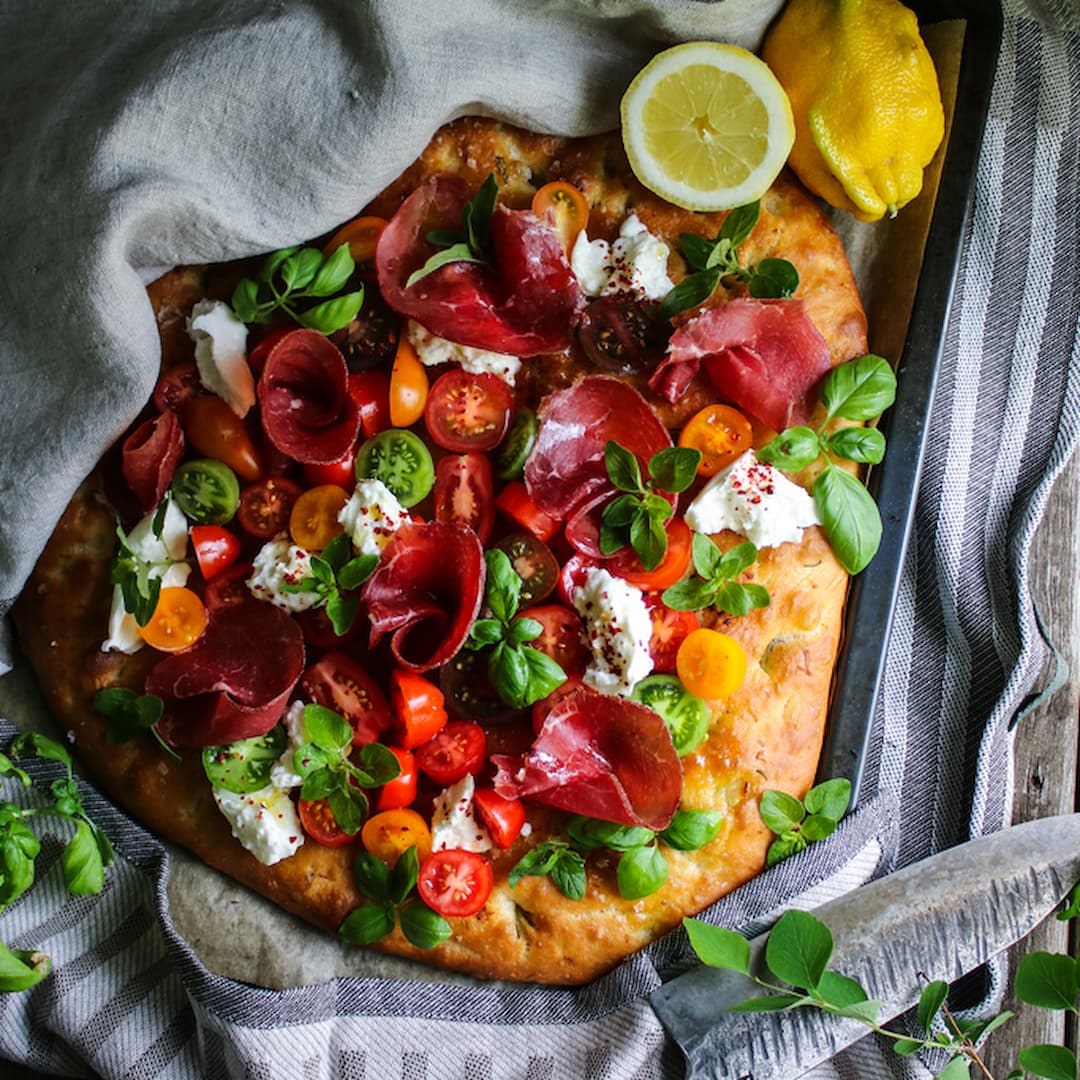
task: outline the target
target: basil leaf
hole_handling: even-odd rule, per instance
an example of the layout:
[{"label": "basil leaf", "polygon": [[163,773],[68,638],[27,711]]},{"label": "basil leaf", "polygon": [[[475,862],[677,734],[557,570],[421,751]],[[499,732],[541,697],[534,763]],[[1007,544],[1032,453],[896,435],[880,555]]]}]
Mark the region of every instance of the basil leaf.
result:
[{"label": "basil leaf", "polygon": [[660,564],[667,552],[667,537],[662,518],[642,510],[635,516],[630,528],[631,545],[646,570],[653,570]]},{"label": "basil leaf", "polygon": [[287,736],[283,726],[277,723],[267,734],[224,745],[203,747],[202,760],[204,771],[211,784],[237,794],[243,794],[259,790],[269,784],[271,769],[284,752],[287,744]]},{"label": "basil leaf", "polygon": [[390,898],[390,870],[384,862],[368,851],[360,851],[353,861],[353,878],[358,890],[369,899],[378,902],[388,902]]},{"label": "basil leaf", "polygon": [[809,790],[803,802],[808,813],[819,814],[838,822],[846,812],[850,801],[851,791],[851,782],[843,778],[834,778],[816,785]]},{"label": "basil leaf", "polygon": [[463,221],[470,248],[479,255],[486,251],[490,243],[491,223],[498,190],[494,174],[490,173],[487,178],[463,212]]},{"label": "basil leaf", "polygon": [[603,848],[619,851],[626,851],[650,843],[656,834],[644,827],[631,826],[575,815],[566,824],[567,833],[576,845],[586,850],[595,850]]},{"label": "basil leaf", "polygon": [[787,793],[776,790],[767,790],[762,794],[759,804],[759,812],[762,820],[772,832],[779,835],[798,826],[805,817],[805,809],[801,801]]},{"label": "basil leaf", "polygon": [[353,788],[346,780],[344,784],[331,789],[326,797],[329,807],[342,831],[352,837],[361,830],[367,807],[367,800],[361,791]]},{"label": "basil leaf", "polygon": [[106,741],[111,744],[122,744],[144,733],[160,719],[164,705],[163,699],[155,695],[139,695],[129,689],[116,687],[96,691],[93,701],[94,709],[107,718]]},{"label": "basil leaf", "polygon": [[53,780],[50,785],[50,792],[54,800],[54,810],[63,817],[74,818],[82,811],[82,805],[76,782],[72,776]]},{"label": "basil leaf", "polygon": [[718,235],[713,243],[713,247],[706,264],[706,269],[715,269],[723,276],[737,272],[739,268],[737,253],[729,238]]},{"label": "basil leaf", "polygon": [[679,493],[689,487],[696,477],[702,454],[700,450],[687,447],[671,447],[658,452],[649,462],[649,473],[662,490],[672,493]]},{"label": "basil leaf", "polygon": [[615,529],[628,527],[641,504],[638,496],[634,494],[623,494],[616,497],[606,504],[602,513],[602,524]]},{"label": "basil leaf", "polygon": [[412,272],[406,282],[406,288],[411,287],[428,275],[448,264],[461,261],[477,263],[483,263],[485,260],[473,254],[468,243],[459,243],[443,249],[431,255],[422,267]]},{"label": "basil leaf", "polygon": [[546,697],[566,681],[566,674],[556,661],[539,650],[526,645],[519,648],[527,671],[527,682],[522,707],[529,706]]},{"label": "basil leaf", "polygon": [[667,862],[654,844],[633,849],[624,853],[620,859],[616,871],[616,880],[620,894],[624,899],[635,900],[648,896],[659,890],[667,880],[669,868]]},{"label": "basil leaf", "polygon": [[627,546],[629,529],[625,527],[612,527],[602,521],[599,533],[598,545],[602,555],[611,555]]},{"label": "basil leaf", "polygon": [[544,625],[534,619],[524,616],[518,616],[510,624],[507,634],[508,643],[516,646],[534,640],[542,634]]},{"label": "basil leaf", "polygon": [[366,945],[374,943],[392,932],[395,924],[395,909],[390,903],[371,903],[356,908],[347,916],[338,929],[338,934],[341,939],[351,944]]},{"label": "basil leaf", "polygon": [[358,753],[359,763],[371,778],[370,783],[365,785],[375,787],[381,786],[397,778],[401,772],[401,766],[399,760],[385,744],[378,742],[371,742],[360,747]]},{"label": "basil leaf", "polygon": [[303,327],[314,330],[328,336],[346,327],[356,317],[363,302],[364,290],[362,286],[357,290],[324,302],[296,315],[296,321]]},{"label": "basil leaf", "polygon": [[259,304],[258,299],[258,286],[256,282],[245,277],[239,281],[234,289],[230,301],[230,306],[239,321],[249,323],[257,321]]},{"label": "basil leaf", "polygon": [[503,642],[495,646],[489,659],[489,676],[494,687],[504,702],[516,708],[524,708],[529,684],[529,667],[524,655],[524,647],[512,647]]},{"label": "basil leaf", "polygon": [[349,535],[343,532],[332,538],[322,551],[321,556],[313,556],[312,561],[313,568],[317,563],[325,563],[331,572],[330,577],[332,582],[352,553],[352,543]]},{"label": "basil leaf", "polygon": [[302,726],[306,739],[323,749],[330,751],[341,749],[351,744],[353,732],[352,726],[342,716],[323,706],[316,704],[309,704],[304,707],[302,717]]},{"label": "basil leaf", "polygon": [[305,743],[294,752],[292,759],[292,769],[303,778],[319,770],[326,769],[336,760],[341,759],[338,751],[327,751],[313,743]]},{"label": "basil leaf", "polygon": [[687,276],[665,295],[661,302],[660,311],[662,318],[669,320],[682,311],[698,306],[703,303],[712,295],[720,281],[721,273],[720,269],[705,269]]},{"label": "basil leaf", "polygon": [[342,242],[321,267],[305,291],[306,295],[314,297],[329,297],[344,287],[355,270],[355,265],[348,242]]},{"label": "basil leaf", "polygon": [[580,853],[567,848],[559,852],[550,872],[551,879],[563,895],[572,900],[579,900],[584,897],[587,885],[587,879],[584,859]]},{"label": "basil leaf", "polygon": [[331,792],[337,788],[338,780],[332,769],[324,767],[315,769],[305,776],[301,787],[300,796],[304,801],[315,801],[328,797]]},{"label": "basil leaf", "polygon": [[0,942],[0,992],[18,992],[29,988],[40,982],[52,972],[52,962],[49,956],[35,950],[10,950]]},{"label": "basil leaf", "polygon": [[776,839],[770,846],[767,853],[766,866],[770,868],[785,859],[804,850],[807,845],[807,840],[801,833],[792,831],[784,834]]},{"label": "basil leaf", "polygon": [[748,238],[757,223],[760,212],[760,200],[756,200],[750,203],[732,209],[724,220],[718,233],[717,240],[728,239],[732,247],[738,247]]},{"label": "basil leaf", "polygon": [[408,941],[417,948],[428,949],[435,947],[452,936],[452,929],[447,920],[418,900],[409,903],[400,908],[398,913],[402,932]]},{"label": "basil leaf", "polygon": [[681,233],[679,243],[680,248],[687,263],[693,271],[700,271],[706,269],[711,254],[717,242],[693,233]]},{"label": "basil leaf", "polygon": [[732,548],[720,558],[714,573],[725,579],[731,579],[744,572],[756,561],[758,554],[756,546],[751,541],[745,541]]},{"label": "basil leaf", "polygon": [[0,908],[10,904],[20,896],[33,884],[35,873],[34,860],[40,850],[40,843],[31,831],[19,821],[12,821],[7,826],[0,840]]},{"label": "basil leaf", "polygon": [[643,493],[644,489],[638,460],[634,454],[613,440],[608,440],[605,445],[605,464],[609,479],[621,491],[633,493]]},{"label": "basil leaf", "polygon": [[323,263],[323,256],[319,250],[312,248],[304,248],[283,259],[278,268],[278,272],[288,292],[302,288],[312,281],[319,269]]},{"label": "basil leaf", "polygon": [[847,427],[832,433],[826,440],[826,449],[840,457],[861,463],[878,464],[883,460],[886,447],[886,441],[884,436],[877,428]]},{"label": "basil leaf", "polygon": [[389,888],[390,900],[396,904],[402,904],[416,885],[418,879],[419,865],[419,859],[416,845],[412,845],[401,854],[390,873]]},{"label": "basil leaf", "polygon": [[348,633],[354,622],[359,610],[359,601],[357,597],[348,596],[344,597],[336,593],[328,599],[326,606],[326,613],[336,635],[342,636]]},{"label": "basil leaf", "polygon": [[258,276],[262,282],[269,284],[274,274],[282,264],[300,250],[299,245],[293,245],[275,251],[266,256],[260,268]]},{"label": "basil leaf", "polygon": [[758,460],[771,464],[784,471],[791,472],[799,471],[814,462],[822,450],[817,433],[807,427],[794,427],[786,430],[756,452]]},{"label": "basil leaf", "polygon": [[466,644],[473,648],[481,648],[493,645],[503,640],[505,633],[503,624],[495,619],[478,619],[473,625],[470,631],[470,637]]},{"label": "basil leaf", "polygon": [[514,570],[511,561],[504,551],[496,548],[485,552],[485,559],[487,572],[485,600],[494,617],[504,623],[508,623],[518,609],[522,584],[521,578]]},{"label": "basil leaf", "polygon": [[699,849],[717,837],[725,816],[721,812],[706,810],[678,810],[667,827],[659,835],[660,840],[672,848],[683,851],[693,851]]},{"label": "basil leaf", "polygon": [[5,777],[14,777],[20,781],[25,788],[31,786],[32,781],[28,774],[23,770],[19,768],[4,754],[0,752],[0,776]]},{"label": "basil leaf", "polygon": [[524,876],[546,876],[557,862],[560,850],[570,850],[560,841],[548,841],[539,844],[524,855],[511,870],[508,876],[508,884],[513,889]]},{"label": "basil leaf", "polygon": [[834,552],[845,569],[853,575],[864,569],[879,548],[882,532],[882,525],[877,506],[860,481],[840,468],[830,465],[814,480],[813,495],[817,511]]},{"label": "basil leaf", "polygon": [[828,373],[821,384],[820,397],[827,410],[827,420],[839,417],[846,419],[866,421],[877,417],[894,403],[896,388],[896,377],[888,361],[874,354],[869,354],[839,366]]},{"label": "basil leaf", "polygon": [[799,275],[793,264],[783,259],[765,258],[750,271],[748,290],[753,298],[790,298],[797,289],[799,282]]},{"label": "basil leaf", "polygon": [[754,605],[751,598],[752,594],[742,585],[734,582],[725,582],[718,589],[715,596],[715,606],[720,610],[739,617],[747,615]]},{"label": "basil leaf", "polygon": [[380,558],[375,555],[367,554],[359,556],[348,561],[341,567],[337,574],[337,578],[340,588],[347,590],[356,589],[366,581],[374,571]]},{"label": "basil leaf", "polygon": [[673,610],[684,611],[694,611],[712,605],[716,595],[716,590],[711,582],[696,580],[682,581],[667,588],[662,594],[661,598],[664,604]]},{"label": "basil leaf", "polygon": [[104,865],[101,852],[93,830],[85,821],[77,821],[74,835],[65,848],[63,854],[63,871],[69,892],[73,895],[91,895],[100,893],[104,885]]},{"label": "basil leaf", "polygon": [[66,748],[55,740],[43,734],[36,732],[23,732],[15,737],[10,746],[10,752],[15,757],[33,756],[56,761],[66,766],[70,773],[72,765],[72,759]]},{"label": "basil leaf", "polygon": [[430,230],[424,235],[428,242],[435,246],[444,247],[448,247],[457,244],[468,244],[468,238],[465,233],[460,230]]},{"label": "basil leaf", "polygon": [[808,814],[801,826],[801,831],[807,841],[812,842],[824,839],[833,834],[837,826],[836,821],[819,814]]}]

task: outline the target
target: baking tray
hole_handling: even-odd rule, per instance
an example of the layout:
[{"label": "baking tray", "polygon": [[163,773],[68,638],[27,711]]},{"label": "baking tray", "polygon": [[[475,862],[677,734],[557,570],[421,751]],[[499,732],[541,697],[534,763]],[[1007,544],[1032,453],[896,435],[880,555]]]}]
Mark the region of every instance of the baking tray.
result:
[{"label": "baking tray", "polygon": [[852,580],[844,621],[844,646],[837,669],[818,778],[845,777],[852,783],[852,808],[859,802],[877,701],[915,507],[934,389],[944,349],[945,332],[957,281],[962,241],[968,228],[974,200],[977,165],[1001,40],[1002,17],[999,5],[991,0],[941,0],[910,4],[924,25],[951,19],[966,20],[954,114],[906,336],[897,368],[898,386],[895,404],[880,421],[889,446],[883,464],[872,471],[867,484],[878,505],[884,526],[880,549],[865,571]]}]

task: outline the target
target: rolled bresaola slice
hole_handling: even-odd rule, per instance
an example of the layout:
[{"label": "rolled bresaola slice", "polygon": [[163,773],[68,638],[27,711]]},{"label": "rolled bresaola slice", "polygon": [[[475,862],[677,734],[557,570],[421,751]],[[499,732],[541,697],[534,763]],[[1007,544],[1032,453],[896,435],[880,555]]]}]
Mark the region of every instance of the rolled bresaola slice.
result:
[{"label": "rolled bresaola slice", "polygon": [[142,513],[147,514],[157,507],[169,486],[176,468],[184,453],[185,442],[181,425],[174,412],[166,411],[145,421],[129,435],[123,444],[121,454],[121,467],[124,478],[135,495]]}]

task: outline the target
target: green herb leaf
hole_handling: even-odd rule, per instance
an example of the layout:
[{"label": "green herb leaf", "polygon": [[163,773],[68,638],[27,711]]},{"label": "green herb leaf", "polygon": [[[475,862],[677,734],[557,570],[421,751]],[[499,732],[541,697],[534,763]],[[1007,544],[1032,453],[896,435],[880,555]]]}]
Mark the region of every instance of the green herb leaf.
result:
[{"label": "green herb leaf", "polygon": [[326,608],[326,613],[336,635],[342,636],[348,633],[354,622],[359,610],[359,601],[357,597],[348,596],[344,597],[335,592],[327,601]]},{"label": "green herb leaf", "polygon": [[416,900],[401,907],[398,913],[402,931],[407,940],[416,947],[422,949],[432,949],[452,936],[452,929],[446,919],[439,915],[420,901]]},{"label": "green herb leaf", "polygon": [[1037,1076],[1052,1080],[1076,1080],[1078,1067],[1075,1053],[1066,1047],[1046,1044],[1040,1044],[1022,1049],[1018,1055],[1018,1061],[1023,1068]]},{"label": "green herb leaf", "polygon": [[481,648],[497,644],[503,640],[505,633],[503,623],[496,619],[478,619],[471,628],[469,641],[466,643],[472,648]]},{"label": "green herb leaf", "polygon": [[485,554],[485,561],[487,570],[485,600],[494,617],[505,624],[517,613],[522,585],[521,577],[514,571],[512,563],[506,553],[499,549],[490,549]]},{"label": "green herb leaf", "polygon": [[100,893],[104,885],[104,862],[94,831],[89,824],[81,820],[76,822],[76,832],[65,848],[63,855],[63,870],[69,892],[73,895],[91,895]]},{"label": "green herb leaf", "polygon": [[847,810],[851,795],[851,782],[843,778],[834,778],[816,785],[809,790],[803,802],[808,814],[820,814],[837,822],[843,817]]},{"label": "green herb leaf", "polygon": [[882,525],[878,509],[872,498],[859,480],[836,466],[830,465],[816,479],[813,486],[813,495],[816,509],[835,554],[846,570],[853,575],[864,569],[879,548],[882,532]]},{"label": "green herb leaf", "polygon": [[278,268],[278,273],[288,292],[300,289],[309,284],[314,278],[323,263],[323,257],[319,249],[309,248],[302,248],[282,260]]},{"label": "green herb leaf", "polygon": [[523,656],[528,674],[526,689],[523,699],[523,707],[527,707],[546,697],[566,681],[566,674],[556,661],[539,650],[526,645],[519,648]]},{"label": "green herb leaf", "polygon": [[1076,1011],[1078,976],[1077,962],[1069,955],[1044,952],[1034,952],[1023,957],[1018,967],[1014,984],[1014,992],[1019,1000],[1047,1009]]},{"label": "green herb leaf", "polygon": [[877,1024],[882,1003],[878,1000],[868,1000],[845,1005],[839,1009],[839,1014],[845,1017],[858,1020],[870,1026]]},{"label": "green herb leaf", "polygon": [[523,616],[517,616],[510,624],[507,634],[507,640],[512,645],[520,645],[536,639],[543,631],[543,625],[534,619]]},{"label": "green herb leaf", "polygon": [[797,910],[790,910],[784,913],[771,930],[766,945],[766,963],[771,972],[782,980],[799,989],[816,989],[833,952],[833,941],[831,933],[825,925],[809,913]]},{"label": "green herb leaf", "polygon": [[1077,882],[1071,890],[1065,901],[1065,906],[1063,910],[1057,913],[1056,918],[1060,921],[1066,921],[1077,917],[1080,913],[1080,882]]},{"label": "green herb leaf", "polygon": [[716,244],[716,240],[710,240],[697,234],[685,233],[680,234],[679,245],[683,255],[689,267],[694,271],[700,271],[706,269],[711,255]]},{"label": "green herb leaf", "polygon": [[305,801],[315,801],[328,797],[331,792],[336,789],[338,782],[334,772],[328,767],[321,767],[312,770],[303,776],[303,782],[300,793],[301,798]]},{"label": "green herb leaf", "polygon": [[390,898],[390,871],[385,863],[369,852],[363,850],[355,858],[353,864],[353,877],[358,890],[370,899],[377,902],[388,902]]},{"label": "green herb leaf", "polygon": [[770,846],[767,852],[766,866],[770,868],[780,862],[804,850],[807,845],[807,838],[800,832],[791,831],[779,836]]},{"label": "green herb leaf", "polygon": [[466,206],[463,212],[463,223],[470,247],[478,254],[486,251],[490,243],[491,223],[496,202],[498,189],[493,172],[486,179],[470,202]]},{"label": "green herb leaf", "polygon": [[579,847],[585,850],[596,850],[605,848],[618,851],[626,851],[652,843],[656,834],[648,828],[624,825],[574,814],[566,823],[566,830],[572,841]]},{"label": "green herb leaf", "polygon": [[342,779],[325,797],[337,823],[345,834],[352,836],[360,831],[367,811],[367,799],[363,792],[351,787],[347,780]]},{"label": "green herb leaf", "polygon": [[631,545],[645,569],[653,570],[662,562],[667,551],[667,535],[662,518],[643,510],[636,515],[630,526],[630,537]]},{"label": "green herb leaf", "polygon": [[963,1056],[956,1056],[950,1060],[942,1071],[937,1074],[937,1080],[969,1080],[970,1074],[968,1059]]},{"label": "green herb leaf", "polygon": [[398,905],[402,904],[416,885],[418,879],[419,865],[418,851],[416,845],[410,845],[400,856],[390,872],[389,887],[389,895],[392,902]]},{"label": "green herb leaf", "polygon": [[328,336],[347,326],[357,315],[363,302],[364,291],[362,287],[356,291],[324,302],[296,315],[296,321],[304,328],[311,329]]},{"label": "green herb leaf", "polygon": [[821,452],[821,444],[816,432],[807,427],[794,427],[786,430],[756,452],[758,460],[770,464],[786,472],[796,472],[806,467],[815,461]]},{"label": "green herb leaf", "polygon": [[662,594],[662,600],[665,605],[675,610],[684,611],[694,611],[711,605],[715,601],[717,590],[711,582],[691,579],[668,587]]},{"label": "green herb leaf", "polygon": [[522,648],[510,646],[501,641],[493,649],[489,659],[489,678],[501,698],[507,703],[516,708],[524,708],[529,684],[529,667]]},{"label": "green herb leaf", "polygon": [[634,454],[613,440],[608,440],[605,445],[605,464],[609,479],[621,491],[633,493],[644,493],[645,489],[643,485],[639,462]]},{"label": "green herb leaf", "polygon": [[775,258],[766,258],[752,268],[748,276],[748,291],[752,297],[765,299],[772,298],[790,298],[798,288],[799,276],[793,264],[786,260]]},{"label": "green herb leaf", "polygon": [[877,464],[883,460],[886,448],[885,436],[877,428],[854,427],[846,427],[838,430],[830,435],[825,442],[825,448],[835,456],[860,463]]},{"label": "green herb leaf", "polygon": [[0,908],[9,905],[26,891],[34,881],[34,860],[40,850],[40,843],[28,827],[18,820],[19,810],[11,804],[5,804],[4,826],[0,834]]},{"label": "green herb leaf", "polygon": [[395,924],[395,911],[393,905],[386,903],[371,903],[356,908],[347,916],[338,929],[338,936],[350,944],[367,945],[382,939],[393,931]]},{"label": "green herb leaf", "polygon": [[696,851],[717,837],[724,819],[723,814],[717,811],[701,810],[683,810],[679,809],[669,824],[659,835],[660,840],[673,849],[684,851]]},{"label": "green herb leaf", "polygon": [[525,876],[551,876],[553,882],[568,899],[581,900],[586,892],[586,876],[585,861],[581,854],[559,841],[547,841],[538,845],[523,856],[511,870],[508,879],[511,889]]},{"label": "green herb leaf", "polygon": [[70,774],[72,766],[72,760],[70,754],[64,746],[48,736],[37,732],[21,732],[12,742],[10,748],[12,755],[16,757],[35,756],[42,758],[56,761],[66,766]]},{"label": "green herb leaf", "polygon": [[230,300],[230,306],[237,318],[244,323],[251,323],[259,320],[258,285],[254,280],[244,278],[237,283]]},{"label": "green herb leaf", "polygon": [[893,1043],[893,1050],[898,1054],[905,1056],[909,1056],[925,1049],[925,1044],[922,1040],[901,1038],[897,1040]]},{"label": "green herb leaf", "polygon": [[798,826],[805,818],[805,810],[802,802],[789,794],[775,790],[766,790],[760,799],[759,812],[763,821],[772,832],[780,834]]},{"label": "green herb leaf", "polygon": [[635,900],[653,894],[663,886],[667,879],[669,870],[668,865],[655,843],[641,847],[637,847],[627,851],[620,857],[616,872],[616,880],[620,894],[624,899]]},{"label": "green herb leaf", "polygon": [[313,297],[328,297],[344,288],[355,269],[355,263],[352,257],[349,242],[342,242],[323,264],[305,291],[306,295]]},{"label": "green herb leaf", "polygon": [[430,274],[444,266],[456,262],[486,263],[486,259],[473,253],[468,243],[460,242],[432,254],[422,266],[410,274],[406,282],[406,288],[411,287]]},{"label": "green herb leaf", "polygon": [[122,744],[148,732],[163,715],[164,702],[159,696],[147,694],[140,695],[127,688],[113,687],[96,691],[93,701],[93,707],[107,719],[106,741],[111,744]]},{"label": "green herb leaf", "polygon": [[303,730],[306,738],[320,748],[328,751],[339,750],[351,744],[353,732],[352,727],[347,720],[326,707],[316,704],[308,704],[303,708],[302,719]]},{"label": "green herb leaf", "polygon": [[787,994],[779,993],[761,997],[751,998],[732,1007],[730,1011],[735,1012],[751,1013],[785,1011],[790,1008],[811,1003],[811,999],[803,995]]},{"label": "green herb leaf", "polygon": [[823,840],[834,833],[837,825],[836,821],[822,815],[813,814],[806,817],[801,826],[801,831],[807,842],[813,842]]},{"label": "green herb leaf", "polygon": [[706,965],[734,971],[744,974],[749,974],[749,942],[735,931],[711,925],[699,919],[684,917],[682,921],[692,948],[700,960]]},{"label": "green herb leaf", "polygon": [[721,280],[722,272],[718,267],[689,274],[666,294],[661,302],[660,314],[663,319],[669,320],[682,311],[696,307],[705,302],[712,294]]},{"label": "green herb leaf", "polygon": [[648,468],[650,475],[662,491],[673,493],[679,493],[687,489],[696,477],[702,454],[700,450],[686,447],[671,447],[660,451],[651,458]]},{"label": "green herb leaf", "polygon": [[717,239],[727,239],[733,248],[737,248],[749,237],[757,223],[760,213],[760,200],[756,200],[750,203],[732,209],[725,218],[718,233]]},{"label": "green herb leaf", "polygon": [[340,588],[347,590],[352,590],[360,587],[373,573],[379,561],[379,556],[367,554],[352,559],[345,563],[337,573],[337,580]]},{"label": "green herb leaf", "polygon": [[602,515],[602,523],[614,529],[629,527],[641,505],[640,500],[635,494],[624,494],[614,498],[605,505]]},{"label": "green herb leaf", "polygon": [[844,1008],[868,1002],[868,997],[862,986],[855,980],[837,972],[826,970],[821,976],[817,989],[822,998],[828,1003],[839,1008]]},{"label": "green herb leaf", "polygon": [[940,1011],[946,999],[948,992],[948,984],[940,980],[929,982],[921,993],[917,1008],[917,1017],[919,1025],[926,1034],[930,1034],[933,1023]]},{"label": "green herb leaf", "polygon": [[379,787],[397,778],[401,772],[400,762],[390,749],[385,744],[378,742],[371,742],[360,747],[358,753],[359,763],[369,779],[361,782],[364,786]]},{"label": "green herb leaf", "polygon": [[41,981],[51,973],[52,967],[51,959],[45,954],[32,950],[11,950],[0,942],[0,992],[18,992],[28,989]]},{"label": "green herb leaf", "polygon": [[827,410],[827,421],[837,417],[858,421],[871,420],[881,415],[895,401],[896,377],[888,361],[877,355],[869,354],[830,370],[822,382],[819,395]]},{"label": "green herb leaf", "polygon": [[18,767],[4,754],[0,752],[0,777],[14,777],[20,781],[24,787],[29,787],[32,783],[31,779],[27,773]]}]

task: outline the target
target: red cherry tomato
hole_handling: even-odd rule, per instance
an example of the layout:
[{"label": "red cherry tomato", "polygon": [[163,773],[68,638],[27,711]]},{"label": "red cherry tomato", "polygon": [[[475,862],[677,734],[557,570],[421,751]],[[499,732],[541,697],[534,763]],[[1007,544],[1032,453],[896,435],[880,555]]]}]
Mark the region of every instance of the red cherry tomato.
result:
[{"label": "red cherry tomato", "polygon": [[394,743],[406,749],[413,749],[425,743],[446,725],[448,718],[442,691],[419,674],[396,668],[390,675],[390,698],[396,719],[393,727]]},{"label": "red cherry tomato", "polygon": [[628,547],[621,550],[608,561],[607,568],[613,573],[644,591],[660,591],[680,581],[689,567],[692,554],[692,532],[682,519],[673,517],[665,526],[668,542],[666,554],[658,565],[652,570],[646,569],[632,548]]},{"label": "red cherry tomato", "polygon": [[599,560],[577,553],[569,558],[560,570],[558,585],[558,594],[563,603],[572,608],[574,607],[573,593],[575,589],[583,586],[589,570],[603,565]]},{"label": "red cherry tomato", "polygon": [[474,794],[474,805],[482,822],[487,828],[496,847],[505,850],[512,846],[520,833],[525,822],[526,815],[524,805],[518,800],[505,798],[499,795],[490,787],[478,787]]},{"label": "red cherry tomato", "polygon": [[337,461],[329,464],[305,464],[303,468],[303,476],[306,484],[312,487],[334,485],[350,491],[355,486],[356,478],[355,468],[356,446],[354,445],[346,455]]},{"label": "red cherry tomato", "polygon": [[362,434],[365,441],[391,426],[389,393],[390,389],[389,377],[385,372],[377,370],[350,373],[348,377],[348,392],[356,404],[360,415]]},{"label": "red cherry tomato", "polygon": [[294,328],[290,327],[283,327],[270,332],[256,345],[252,348],[248,356],[248,363],[256,380],[261,374],[268,355],[275,345]]},{"label": "red cherry tomato", "polygon": [[482,544],[486,543],[494,523],[493,482],[491,461],[483,454],[476,452],[448,455],[440,460],[437,467],[434,492],[436,521],[442,523],[460,522],[474,531]]},{"label": "red cherry tomato", "polygon": [[531,721],[534,732],[538,735],[548,715],[557,704],[565,697],[582,687],[583,681],[579,674],[567,675],[567,680],[544,698],[534,703],[531,713]]},{"label": "red cherry tomato", "polygon": [[236,517],[244,531],[259,539],[268,540],[287,529],[293,505],[304,490],[300,485],[284,477],[269,477],[242,489]]},{"label": "red cherry tomato", "polygon": [[496,375],[486,373],[474,374],[456,369],[441,375],[431,387],[424,409],[424,418],[429,434],[437,445],[452,452],[463,453],[470,450],[487,451],[497,446],[504,438],[509,428],[513,411],[513,397],[507,383]]},{"label": "red cherry tomato", "polygon": [[658,594],[645,593],[645,602],[651,615],[653,627],[649,647],[654,663],[654,673],[674,673],[676,669],[676,657],[680,646],[688,634],[700,626],[699,616],[694,611],[677,611],[666,606]]},{"label": "red cherry tomato", "polygon": [[181,409],[180,416],[185,435],[190,445],[202,455],[218,460],[229,466],[242,479],[250,482],[258,479],[263,474],[263,463],[242,419],[236,415],[223,399],[215,395],[193,396]]},{"label": "red cherry tomato", "polygon": [[219,525],[194,525],[188,530],[203,579],[208,581],[234,563],[238,557],[241,549],[240,540],[232,533]]},{"label": "red cherry tomato", "polygon": [[519,481],[510,481],[496,497],[495,504],[500,511],[518,525],[546,543],[556,535],[562,523],[541,509],[528,493],[523,483]]},{"label": "red cherry tomato", "polygon": [[448,722],[431,740],[416,749],[416,763],[418,768],[441,787],[447,787],[462,779],[467,774],[475,775],[483,768],[485,757],[485,736],[483,730],[478,724],[469,721],[456,720]]},{"label": "red cherry tomato", "polygon": [[458,849],[449,849],[431,854],[420,867],[417,887],[421,898],[427,905],[440,914],[450,917],[467,917],[475,914],[483,908],[492,890],[493,874],[490,862],[483,855]]},{"label": "red cherry tomato", "polygon": [[253,572],[253,565],[249,562],[237,563],[218,573],[206,584],[203,600],[208,612],[221,608],[253,600],[252,595],[247,586],[247,580]]},{"label": "red cherry tomato", "polygon": [[543,628],[539,637],[527,643],[556,661],[566,674],[582,674],[591,659],[591,653],[584,637],[582,622],[576,612],[560,604],[550,604],[528,608],[519,617],[537,620]]},{"label": "red cherry tomato", "polygon": [[313,702],[335,711],[346,718],[354,728],[353,745],[363,745],[377,740],[382,732],[390,726],[392,719],[389,703],[373,677],[365,670],[343,653],[329,652],[305,671],[300,682],[302,689]]},{"label": "red cherry tomato", "polygon": [[159,412],[172,411],[179,414],[185,404],[193,398],[207,393],[201,382],[197,367],[194,361],[185,361],[169,367],[159,378],[153,394],[153,402]]},{"label": "red cherry tomato", "polygon": [[564,532],[567,542],[579,553],[590,558],[597,560],[606,558],[600,548],[600,533],[603,509],[611,499],[610,492],[605,491],[585,503],[573,512],[567,520]]},{"label": "red cherry tomato", "polygon": [[384,785],[377,794],[375,804],[378,811],[383,811],[408,807],[415,801],[417,794],[418,773],[414,754],[408,750],[393,746],[387,747],[398,761],[401,770],[398,776]]},{"label": "red cherry tomato", "polygon": [[305,832],[313,841],[324,846],[337,847],[347,844],[354,840],[357,834],[346,833],[338,823],[327,799],[307,801],[302,799],[298,801],[298,812],[301,824]]}]

